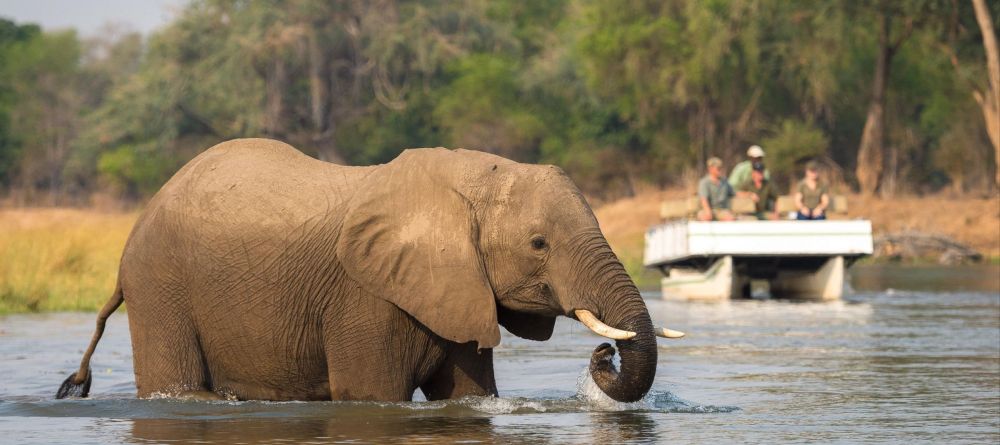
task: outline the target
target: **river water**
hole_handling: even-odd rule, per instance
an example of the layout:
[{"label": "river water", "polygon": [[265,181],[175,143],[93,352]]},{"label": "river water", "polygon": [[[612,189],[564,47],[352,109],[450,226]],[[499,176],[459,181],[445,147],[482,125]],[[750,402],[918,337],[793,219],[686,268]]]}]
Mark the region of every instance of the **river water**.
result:
[{"label": "river water", "polygon": [[602,340],[574,322],[561,318],[550,342],[531,342],[505,334],[494,355],[500,397],[441,402],[383,403],[303,402],[190,402],[135,399],[126,313],[114,314],[95,357],[91,399],[53,401],[54,390],[75,367],[92,331],[94,315],[69,313],[0,317],[0,443],[668,443],[1000,443],[1000,270],[995,266],[962,269],[865,267],[853,270],[853,289],[841,302],[817,303],[759,300],[713,304],[664,301],[649,294],[647,303],[654,321],[688,332],[688,338],[674,341],[661,340],[657,376],[651,393],[641,402],[623,405],[605,398],[584,373],[592,350]]}]

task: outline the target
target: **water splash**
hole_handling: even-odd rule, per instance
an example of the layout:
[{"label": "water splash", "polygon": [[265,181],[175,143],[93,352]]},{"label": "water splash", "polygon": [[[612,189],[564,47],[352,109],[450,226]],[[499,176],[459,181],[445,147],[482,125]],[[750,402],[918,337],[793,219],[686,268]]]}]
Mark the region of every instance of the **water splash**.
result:
[{"label": "water splash", "polygon": [[587,410],[616,412],[629,411],[684,413],[726,413],[741,410],[738,406],[725,406],[703,405],[691,402],[678,397],[668,391],[651,391],[643,398],[635,402],[628,403],[616,401],[605,394],[591,377],[589,370],[585,368],[577,379],[577,393],[575,397],[584,404]]},{"label": "water splash", "polygon": [[541,402],[533,400],[521,398],[512,398],[482,397],[468,400],[467,406],[474,410],[490,414],[511,414],[542,413],[548,410]]},{"label": "water splash", "polygon": [[691,402],[678,397],[670,392],[660,392],[654,393],[652,392],[643,400],[652,405],[653,410],[661,412],[699,414],[708,413],[728,413],[741,410],[741,408],[734,406],[718,405],[703,405]]},{"label": "water splash", "polygon": [[577,380],[577,391],[576,398],[582,402],[589,408],[595,411],[629,411],[644,410],[649,408],[645,398],[635,402],[627,403],[616,401],[604,393],[592,378],[590,374],[589,369],[585,368],[581,373]]}]

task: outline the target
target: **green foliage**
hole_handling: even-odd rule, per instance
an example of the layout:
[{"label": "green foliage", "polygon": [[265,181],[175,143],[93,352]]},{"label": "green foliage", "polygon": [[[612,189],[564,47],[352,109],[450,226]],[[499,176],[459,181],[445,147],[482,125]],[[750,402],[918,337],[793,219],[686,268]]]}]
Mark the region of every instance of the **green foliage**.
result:
[{"label": "green foliage", "polygon": [[827,152],[830,143],[828,138],[821,129],[810,123],[792,119],[784,119],[774,130],[774,135],[762,139],[762,146],[766,147],[767,153],[767,164],[770,171],[787,181],[802,174],[795,170],[797,165],[801,165],[805,161],[823,156]]},{"label": "green foliage", "polygon": [[[963,192],[969,189],[981,189],[989,185],[982,182],[990,180],[975,174],[985,165],[993,163],[989,142],[977,129],[981,116],[976,115],[977,111],[973,107],[960,110],[956,110],[959,116],[965,116],[965,119],[959,119],[948,122],[952,124],[937,139],[931,155],[931,167],[946,174],[950,179],[950,185],[953,191]],[[927,180],[930,186],[943,186],[939,177],[933,176]]]},{"label": "green foliage", "polygon": [[5,62],[0,68],[0,78],[4,79],[2,88],[9,93],[10,106],[4,111],[8,121],[1,125],[5,133],[6,154],[0,154],[2,182],[20,182],[21,186],[40,187],[55,191],[62,189],[62,171],[76,133],[83,93],[78,88],[77,68],[81,55],[81,45],[73,31],[37,34],[28,31],[26,39],[6,46],[3,50]]},{"label": "green foliage", "polygon": [[174,163],[168,159],[164,159],[161,153],[149,146],[122,145],[114,149],[102,153],[97,162],[97,170],[106,183],[114,189],[130,194],[148,196],[155,192],[173,171]]},{"label": "green foliage", "polygon": [[424,147],[435,147],[445,145],[433,118],[433,111],[428,97],[420,96],[409,101],[406,109],[401,111],[381,110],[377,113],[360,117],[345,124],[352,131],[345,131],[338,137],[338,145],[344,148],[343,155],[356,164],[363,165],[377,164],[391,161],[400,152],[401,148]]},{"label": "green foliage", "polygon": [[[43,33],[35,26],[0,20],[0,187],[51,192],[66,199],[106,188],[135,199],[145,199],[184,162],[218,141],[239,137],[280,138],[321,159],[352,164],[386,163],[408,146],[461,146],[489,151],[521,161],[562,165],[586,193],[603,199],[631,193],[636,183],[674,184],[699,175],[705,157],[716,155],[732,164],[742,159],[747,146],[757,143],[767,149],[769,166],[779,177],[794,178],[796,162],[813,157],[832,160],[852,172],[870,98],[879,14],[892,14],[893,36],[912,30],[893,60],[886,104],[889,172],[901,189],[927,191],[951,183],[990,188],[991,155],[981,153],[984,129],[970,92],[984,80],[983,51],[970,4],[945,0],[915,0],[868,3],[816,0],[561,0],[537,2],[510,0],[395,0],[376,2],[191,0],[173,22],[146,38],[127,33],[82,41],[72,33]],[[979,160],[959,166],[949,160],[954,158]]]},{"label": "green foliage", "polygon": [[21,156],[21,143],[11,127],[11,114],[17,103],[13,74],[14,68],[19,62],[19,47],[25,43],[37,37],[40,32],[39,26],[33,25],[20,25],[0,17],[0,186],[9,185],[11,181],[11,173]]},{"label": "green foliage", "polygon": [[454,78],[438,98],[433,117],[440,123],[450,145],[493,152],[507,157],[528,160],[537,159],[536,150],[544,131],[543,123],[530,112],[528,101],[523,99],[517,77],[518,69],[516,60],[490,55],[472,55],[453,62],[447,72]]}]

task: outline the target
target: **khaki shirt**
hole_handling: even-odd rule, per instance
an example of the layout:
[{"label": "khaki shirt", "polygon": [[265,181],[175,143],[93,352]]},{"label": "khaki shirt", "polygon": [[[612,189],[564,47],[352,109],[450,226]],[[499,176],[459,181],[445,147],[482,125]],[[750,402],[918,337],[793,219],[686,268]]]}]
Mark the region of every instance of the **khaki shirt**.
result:
[{"label": "khaki shirt", "polygon": [[810,188],[804,179],[798,183],[797,192],[802,194],[802,202],[805,207],[811,210],[819,206],[822,201],[821,197],[827,193],[827,185],[818,182],[815,189]]},{"label": "khaki shirt", "polygon": [[701,198],[707,198],[710,208],[715,209],[730,209],[730,198],[735,194],[733,189],[725,177],[720,177],[717,185],[708,174],[700,180],[698,187],[698,196]]},{"label": "khaki shirt", "polygon": [[753,193],[758,197],[758,201],[755,204],[756,208],[755,213],[762,213],[773,209],[778,196],[772,184],[766,179],[763,180],[760,188],[757,188],[752,179],[743,184],[740,190]]}]

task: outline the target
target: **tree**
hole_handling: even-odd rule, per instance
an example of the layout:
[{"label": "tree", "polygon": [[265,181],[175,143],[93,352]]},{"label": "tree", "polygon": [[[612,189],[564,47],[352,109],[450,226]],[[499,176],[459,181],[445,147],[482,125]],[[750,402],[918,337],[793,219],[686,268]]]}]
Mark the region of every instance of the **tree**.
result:
[{"label": "tree", "polygon": [[11,127],[11,114],[17,104],[17,100],[12,70],[12,66],[20,62],[16,59],[21,53],[16,50],[18,46],[40,35],[40,28],[36,25],[19,25],[11,21],[0,18],[0,75],[0,119],[0,186],[9,186],[13,179],[13,173],[21,155],[21,143]]},{"label": "tree", "polygon": [[1000,50],[998,46],[996,34],[988,9],[984,0],[972,0],[978,25],[982,33],[983,46],[987,62],[987,73],[988,83],[983,92],[977,91],[973,93],[976,101],[981,108],[989,137],[993,145],[996,168],[995,184],[1000,188]]},{"label": "tree", "polygon": [[636,183],[680,184],[702,171],[702,161],[711,154],[736,162],[750,144],[763,144],[776,177],[793,177],[796,161],[809,157],[842,164],[867,192],[934,191],[952,182],[957,191],[981,187],[986,175],[994,182],[991,158],[996,158],[996,64],[995,28],[988,13],[977,25],[975,5],[997,7],[980,0],[880,0],[872,4],[842,0],[559,0],[543,2],[508,0],[283,0],[277,3],[236,0],[195,0],[188,3],[174,21],[146,38],[112,30],[83,41],[0,21],[0,185],[50,192],[49,199],[105,189],[135,200],[146,198],[184,162],[218,141],[238,137],[275,137],[325,161],[359,164],[387,162],[408,146],[463,146],[491,151],[517,160],[560,164],[589,195],[607,199],[634,192]]},{"label": "tree", "polygon": [[[871,85],[872,90],[870,102],[857,156],[856,174],[862,193],[873,194],[878,190],[882,177],[885,153],[884,147],[885,139],[885,98],[889,80],[892,61],[902,45],[913,32],[915,18],[891,7],[884,1],[876,9],[878,32],[878,41],[874,75]],[[901,18],[904,26],[898,31],[895,40],[891,36],[893,29],[893,18]]]},{"label": "tree", "polygon": [[82,96],[78,87],[81,47],[73,31],[41,34],[12,46],[6,51],[10,61],[3,68],[3,77],[8,80],[16,105],[10,111],[10,131],[21,145],[16,180],[22,190],[30,195],[36,190],[47,190],[49,204],[59,204],[63,190],[62,170],[70,154],[71,147],[77,131]]},{"label": "tree", "polygon": [[[1000,115],[996,106],[1000,65],[997,54],[996,33],[992,23],[991,14],[984,2],[973,0],[969,2],[954,2],[944,21],[937,46],[941,48],[954,69],[952,75],[961,87],[963,97],[955,97],[955,103],[971,96],[981,117],[985,132],[991,146],[990,151],[994,160],[994,174],[992,181],[994,187],[1000,187]],[[963,130],[973,133],[962,137],[952,134],[947,136],[949,140],[963,139],[968,142],[963,146],[974,146],[980,129],[968,124],[965,119],[957,118]],[[951,168],[946,169],[957,179],[967,175],[957,173],[959,162],[946,162]],[[980,160],[976,153],[962,153],[964,160]],[[970,166],[975,170],[981,169],[988,164],[972,162]],[[961,189],[964,181],[958,180],[955,189]],[[975,34],[974,29],[980,30],[980,36]],[[936,161],[940,163],[944,160],[939,156]],[[982,65],[984,55],[987,63]]]}]

